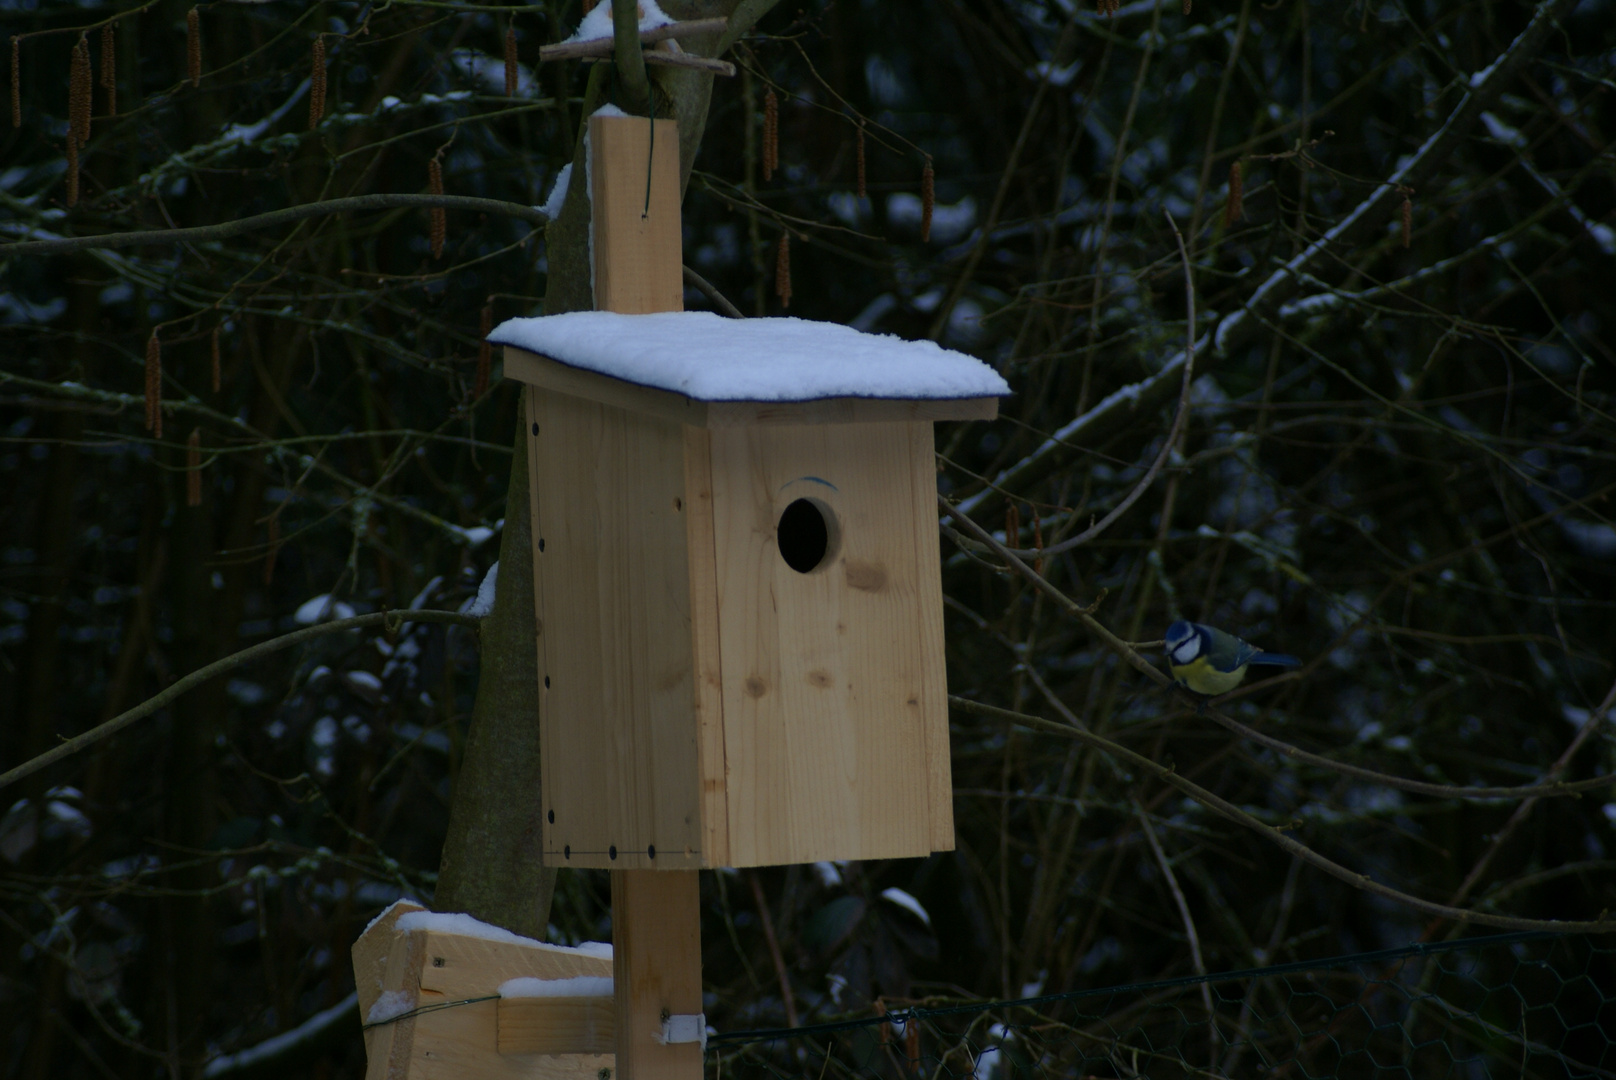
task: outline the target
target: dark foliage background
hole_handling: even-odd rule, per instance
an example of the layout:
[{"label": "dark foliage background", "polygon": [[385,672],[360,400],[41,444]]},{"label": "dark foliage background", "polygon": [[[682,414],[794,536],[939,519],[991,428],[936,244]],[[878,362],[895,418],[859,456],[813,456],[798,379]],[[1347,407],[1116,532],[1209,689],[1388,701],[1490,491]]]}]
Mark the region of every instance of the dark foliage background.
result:
[{"label": "dark foliage background", "polygon": [[[686,261],[748,313],[776,313],[776,243],[791,234],[792,314],[943,342],[995,363],[1016,389],[997,422],[939,428],[940,488],[1015,548],[1054,544],[1120,504],[1162,449],[1173,405],[1058,433],[1157,371],[1185,341],[1186,296],[1169,214],[1191,244],[1202,334],[1376,189],[1436,131],[1533,13],[1517,0],[1127,4],[1108,17],[1058,1],[829,0],[775,10],[732,55],[742,75],[719,81],[686,203]],[[1616,456],[1616,179],[1610,162],[1616,37],[1610,0],[1581,0],[1537,57],[1373,241],[1332,249],[1251,345],[1201,353],[1182,439],[1147,492],[1096,540],[1039,561],[1042,573],[1127,641],[1157,640],[1170,617],[1199,618],[1307,660],[1300,676],[1238,696],[1226,713],[1349,765],[1460,787],[1611,773]],[[497,554],[517,399],[496,377],[478,394],[480,320],[535,312],[548,282],[543,230],[516,218],[449,211],[444,256],[432,257],[427,211],[340,214],[223,241],[0,259],[0,754],[7,768],[122,711],[203,664],[328,613],[468,602]],[[0,825],[0,1056],[6,1077],[179,1075],[307,1021],[352,991],[347,948],[372,914],[400,895],[430,899],[477,677],[477,644],[465,629],[337,635],[217,679],[119,737],[11,789]],[[709,1019],[723,1029],[807,1021],[926,995],[1018,995],[1331,954],[1474,930],[1351,889],[1117,760],[1064,739],[959,713],[953,730],[958,850],[922,861],[704,874]],[[581,11],[569,0],[511,8],[428,2],[201,5],[201,85],[187,81],[187,3],[0,2],[4,31],[18,42],[20,126],[0,129],[0,231],[8,240],[210,223],[350,194],[425,191],[437,156],[447,192],[539,205],[572,151],[586,71],[580,63],[535,66],[538,46],[569,34]],[[1527,918],[1589,920],[1616,904],[1616,805],[1608,788],[1524,805],[1411,795],[1240,740],[1157,689],[979,547],[944,541],[951,693],[1084,726],[1164,763],[1340,863],[1428,900]],[[99,81],[102,22],[115,19],[117,116],[98,82],[76,206],[65,205],[70,55],[83,27]],[[609,934],[604,876],[561,876],[549,936],[570,942]],[[278,1064],[360,1076],[357,1025],[329,1025]],[[148,340],[161,341],[163,434],[141,423]],[[781,171],[766,183],[759,160],[764,94],[779,97]],[[329,57],[324,121],[309,130],[310,49],[318,34]],[[521,66],[517,97],[505,97],[502,40],[514,23]],[[937,176],[929,239],[920,236],[926,158]],[[200,500],[188,499],[191,434],[199,442]],[[1243,171],[1243,207],[1227,215],[1233,164]],[[861,124],[869,197],[855,192]]]}]

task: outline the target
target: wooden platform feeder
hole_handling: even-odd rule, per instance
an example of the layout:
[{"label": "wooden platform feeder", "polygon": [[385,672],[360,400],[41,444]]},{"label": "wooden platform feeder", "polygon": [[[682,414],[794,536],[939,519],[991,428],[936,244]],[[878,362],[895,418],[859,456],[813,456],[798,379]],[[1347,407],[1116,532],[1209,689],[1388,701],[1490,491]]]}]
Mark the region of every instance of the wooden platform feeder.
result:
[{"label": "wooden platform feeder", "polygon": [[[933,421],[991,419],[1007,386],[984,364],[953,352],[796,319],[727,320],[683,310],[678,138],[673,122],[597,115],[589,121],[595,311],[506,322],[489,339],[504,346],[504,376],[525,383],[540,681],[537,715],[542,746],[542,858],[546,865],[610,869],[612,873],[616,1080],[701,1076],[698,868],[917,857],[953,847]],[[579,1057],[525,1075],[569,1075]]]}]

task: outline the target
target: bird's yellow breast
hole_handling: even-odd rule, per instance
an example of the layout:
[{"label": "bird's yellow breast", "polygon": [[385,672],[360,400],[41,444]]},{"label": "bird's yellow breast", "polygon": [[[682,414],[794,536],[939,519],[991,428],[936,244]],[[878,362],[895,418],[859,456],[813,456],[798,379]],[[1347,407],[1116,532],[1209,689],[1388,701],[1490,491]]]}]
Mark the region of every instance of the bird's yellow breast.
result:
[{"label": "bird's yellow breast", "polygon": [[1248,668],[1244,664],[1230,672],[1222,672],[1213,667],[1204,654],[1184,665],[1171,664],[1170,668],[1176,682],[1195,693],[1210,696],[1217,696],[1231,691],[1242,682]]}]

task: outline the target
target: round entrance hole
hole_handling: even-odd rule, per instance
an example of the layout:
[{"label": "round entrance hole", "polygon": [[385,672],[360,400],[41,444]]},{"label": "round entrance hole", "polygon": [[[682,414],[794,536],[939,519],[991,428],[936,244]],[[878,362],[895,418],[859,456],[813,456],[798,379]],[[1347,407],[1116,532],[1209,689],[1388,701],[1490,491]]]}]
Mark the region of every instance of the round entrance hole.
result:
[{"label": "round entrance hole", "polygon": [[801,498],[790,503],[782,513],[777,526],[777,545],[781,556],[790,568],[799,573],[806,574],[825,564],[832,553],[835,540],[835,521],[830,509],[817,499]]}]

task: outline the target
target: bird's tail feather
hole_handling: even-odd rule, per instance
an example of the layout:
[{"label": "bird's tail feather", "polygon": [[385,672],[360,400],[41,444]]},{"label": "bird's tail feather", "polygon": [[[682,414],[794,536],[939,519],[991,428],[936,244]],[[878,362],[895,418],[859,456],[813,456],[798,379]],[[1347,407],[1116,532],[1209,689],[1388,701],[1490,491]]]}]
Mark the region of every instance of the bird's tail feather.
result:
[{"label": "bird's tail feather", "polygon": [[1281,654],[1265,652],[1258,652],[1247,662],[1251,665],[1293,668],[1302,666],[1302,661],[1297,657],[1287,654]]}]

